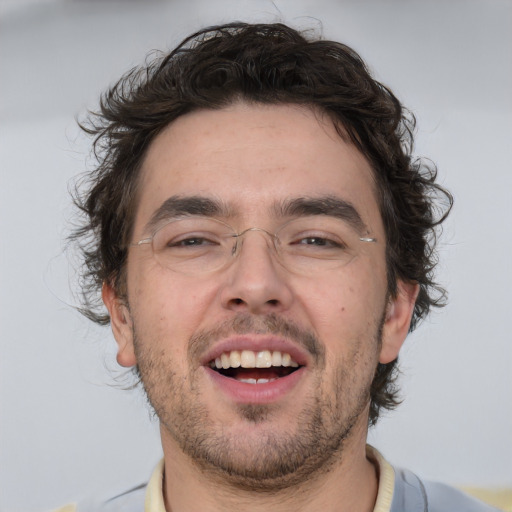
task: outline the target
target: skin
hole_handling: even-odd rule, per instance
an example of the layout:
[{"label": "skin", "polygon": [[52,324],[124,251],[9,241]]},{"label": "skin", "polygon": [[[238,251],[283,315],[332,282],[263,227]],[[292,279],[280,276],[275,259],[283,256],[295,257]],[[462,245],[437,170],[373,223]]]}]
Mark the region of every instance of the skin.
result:
[{"label": "skin", "polygon": [[[292,274],[275,261],[262,235],[246,236],[242,252],[230,266],[214,274],[187,276],[165,269],[154,260],[150,246],[130,248],[127,265],[127,299],[122,298],[106,283],[102,295],[109,311],[118,348],[118,362],[125,367],[138,364],[149,399],[159,416],[165,463],[164,493],[167,511],[228,510],[242,506],[247,510],[331,510],[372,511],[379,482],[374,466],[365,456],[370,385],[377,363],[394,361],[407,334],[418,286],[399,282],[397,297],[390,298],[387,292],[384,232],[369,164],[353,145],[340,138],[330,120],[309,108],[285,105],[262,106],[237,103],[222,110],[193,112],[178,119],[154,140],[144,161],[132,241],[152,235],[144,227],[155,211],[169,196],[202,196],[222,201],[230,206],[228,222],[240,230],[254,226],[272,230],[279,224],[271,205],[290,198],[334,196],[349,202],[356,208],[369,232],[379,243],[363,244],[357,256],[342,268],[312,277]],[[319,356],[304,350],[307,362],[296,385],[275,400],[259,405],[238,403],[209,377],[201,358],[205,350],[233,336],[235,331],[256,343],[266,336],[285,336],[284,324],[294,326],[298,333],[314,337]],[[280,461],[295,460],[295,467],[276,468]],[[288,335],[292,343],[301,347],[300,341]],[[194,349],[201,338],[201,350]]]}]

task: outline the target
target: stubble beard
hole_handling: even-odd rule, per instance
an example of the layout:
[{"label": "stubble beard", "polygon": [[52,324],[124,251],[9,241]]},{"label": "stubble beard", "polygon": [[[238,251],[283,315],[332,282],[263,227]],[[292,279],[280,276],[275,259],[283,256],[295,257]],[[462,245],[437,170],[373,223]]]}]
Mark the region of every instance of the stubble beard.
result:
[{"label": "stubble beard", "polygon": [[[371,376],[362,382],[355,381],[351,366],[362,356],[357,349],[344,364],[339,364],[330,391],[321,390],[320,381],[325,369],[325,352],[322,345],[313,334],[272,314],[262,319],[242,315],[212,331],[203,331],[190,340],[189,356],[204,343],[208,343],[227,333],[245,334],[254,332],[290,336],[313,354],[318,378],[309,395],[305,397],[294,424],[286,431],[272,429],[272,417],[280,412],[277,404],[239,405],[237,411],[241,419],[259,429],[257,439],[242,437],[214,424],[205,405],[201,400],[201,392],[192,373],[181,379],[173,370],[172,362],[165,353],[157,354],[150,342],[143,348],[134,325],[134,339],[139,371],[146,394],[160,421],[162,427],[199,469],[212,477],[239,489],[262,492],[273,492],[298,485],[330,470],[333,464],[341,461],[344,444],[350,437],[358,420],[367,417],[371,382],[375,368],[368,368],[370,361],[363,361],[364,371]],[[364,340],[380,348],[383,318],[375,329],[373,340]]]}]

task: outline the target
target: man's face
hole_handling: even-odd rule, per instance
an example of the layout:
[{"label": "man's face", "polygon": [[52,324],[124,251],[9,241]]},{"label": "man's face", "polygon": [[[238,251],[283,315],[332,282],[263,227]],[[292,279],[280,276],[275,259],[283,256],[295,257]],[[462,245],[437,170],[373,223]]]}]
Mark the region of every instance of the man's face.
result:
[{"label": "man's face", "polygon": [[[375,238],[377,243],[359,241],[346,264],[323,270],[295,272],[281,264],[267,235],[257,230],[244,234],[242,247],[230,263],[217,271],[185,273],[164,267],[154,256],[150,243],[130,247],[127,265],[127,301],[120,301],[110,287],[104,286],[104,299],[111,313],[113,330],[119,345],[118,361],[124,366],[138,365],[146,391],[161,422],[163,445],[210,470],[227,474],[241,485],[280,485],[329,465],[345,443],[364,443],[369,403],[369,389],[378,362],[393,361],[406,334],[413,300],[389,299],[387,292],[384,231],[374,191],[375,185],[368,162],[353,146],[340,138],[330,120],[309,109],[285,105],[271,106],[236,104],[222,110],[193,112],[178,119],[154,140],[144,161],[132,242],[151,237],[154,230],[175,217],[175,205],[208,204],[200,213],[230,224],[237,233],[254,226],[273,233],[292,218],[311,217],[321,219],[339,215],[331,209],[311,214],[311,206],[294,210],[290,204],[331,202],[351,205],[359,218],[360,235]],[[266,365],[270,356],[272,367],[256,369],[252,354]],[[250,368],[216,369],[216,363]],[[305,244],[317,243],[309,233]],[[283,367],[290,356],[292,366]]]}]

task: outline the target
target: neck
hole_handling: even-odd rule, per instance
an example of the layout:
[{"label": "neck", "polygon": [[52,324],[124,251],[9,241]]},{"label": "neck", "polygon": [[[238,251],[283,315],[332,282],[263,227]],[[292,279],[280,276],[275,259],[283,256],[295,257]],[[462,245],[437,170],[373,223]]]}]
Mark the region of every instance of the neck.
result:
[{"label": "neck", "polygon": [[162,429],[162,443],[164,451],[165,475],[163,489],[166,508],[166,512],[190,512],[200,510],[219,512],[241,508],[246,512],[262,512],[270,509],[276,512],[290,511],[299,512],[336,512],[369,512],[373,510],[377,494],[378,480],[376,468],[366,457],[366,425],[358,425],[346,441],[341,454],[335,454],[336,458],[328,468],[321,469],[300,483],[295,483],[289,486],[280,486],[278,490],[262,492],[234,485],[230,479],[200,467],[179,449],[172,438]]}]

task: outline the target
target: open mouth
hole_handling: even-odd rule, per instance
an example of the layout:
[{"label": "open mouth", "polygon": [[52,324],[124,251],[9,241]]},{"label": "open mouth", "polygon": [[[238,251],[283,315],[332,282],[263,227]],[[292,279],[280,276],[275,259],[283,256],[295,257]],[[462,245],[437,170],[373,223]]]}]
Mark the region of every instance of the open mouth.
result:
[{"label": "open mouth", "polygon": [[210,368],[211,368],[223,376],[234,379],[240,382],[251,384],[265,384],[287,376],[296,371],[301,367],[288,353],[284,352],[267,350],[256,352],[245,350],[240,351],[234,350],[235,351],[225,352],[209,363]]}]

